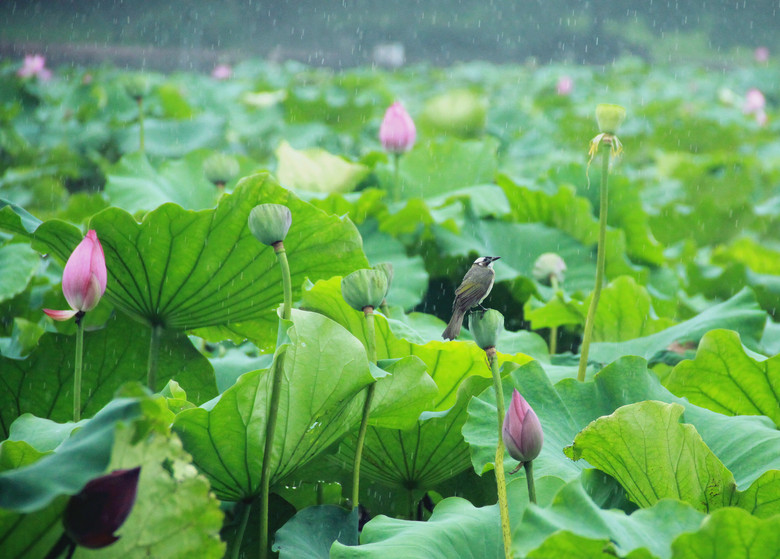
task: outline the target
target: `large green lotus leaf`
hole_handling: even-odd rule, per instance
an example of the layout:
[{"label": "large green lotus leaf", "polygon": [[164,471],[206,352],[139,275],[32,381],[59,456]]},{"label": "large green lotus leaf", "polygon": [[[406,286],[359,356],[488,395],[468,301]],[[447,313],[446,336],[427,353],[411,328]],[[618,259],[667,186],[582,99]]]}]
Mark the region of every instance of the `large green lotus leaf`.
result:
[{"label": "large green lotus leaf", "polygon": [[[400,196],[405,199],[434,197],[458,189],[492,182],[497,168],[497,141],[492,138],[477,140],[459,140],[452,137],[444,140],[426,141],[420,142],[409,152],[400,157],[399,166]],[[394,173],[388,166],[376,170],[381,186],[392,192],[396,189]]]},{"label": "large green lotus leaf", "polygon": [[40,256],[26,244],[6,244],[0,248],[0,292],[0,302],[11,298],[24,290],[34,275],[40,263]]},{"label": "large green lotus leaf", "polygon": [[349,511],[340,506],[328,505],[308,507],[300,511],[277,532],[274,538],[273,550],[279,552],[280,559],[328,559],[332,543],[336,541],[348,546],[358,545],[358,508],[354,508]]},{"label": "large green lotus leaf", "polygon": [[[292,213],[292,225],[285,241],[294,289],[307,277],[314,279],[346,273],[367,266],[359,235],[348,219],[328,216],[278,186],[268,175],[260,174],[242,180],[232,195],[224,195],[214,210],[187,211],[174,204],[166,204],[147,214],[140,224],[122,209],[110,208],[92,217],[91,226],[96,230],[105,252],[108,271],[107,298],[117,306],[145,322],[175,329],[201,329],[200,334],[222,340],[225,332],[217,328],[210,332],[206,327],[227,325],[230,332],[238,338],[250,336],[263,347],[275,344],[277,322],[274,310],[283,299],[281,275],[273,249],[259,243],[249,231],[247,221],[250,210],[259,203],[280,203],[288,206]],[[54,252],[65,261],[81,238],[79,231],[61,222],[45,222],[35,232],[37,248]]]},{"label": "large green lotus leaf", "polygon": [[270,369],[245,373],[209,410],[202,407],[182,411],[175,418],[174,427],[197,466],[206,474],[218,496],[225,500],[239,500],[255,496],[259,491],[260,473],[264,448],[268,400],[270,396],[272,376],[271,372],[283,353],[283,377],[271,468],[271,483],[275,483],[309,461],[352,429],[359,421],[362,414],[363,398],[357,396],[363,388],[373,381],[363,345],[339,325],[322,315],[294,310],[287,331],[290,341],[277,349],[274,363]]},{"label": "large green lotus leaf", "polygon": [[[632,558],[653,557],[671,558],[671,543],[679,534],[697,529],[705,515],[682,502],[665,500],[650,508],[627,515],[622,511],[601,509],[589,498],[578,479],[563,486],[557,478],[544,477],[537,480],[537,498],[540,506],[528,506],[525,483],[509,483],[508,490],[513,553],[519,557],[559,557],[555,555],[531,554],[536,549],[544,546],[551,536],[558,547],[562,540],[598,540],[602,547],[609,543],[621,556],[633,552]],[[411,559],[504,558],[497,505],[477,508],[464,499],[450,498],[441,502],[436,508],[431,519],[423,523],[379,516],[364,526],[360,546],[348,547],[335,543],[330,556],[337,559],[407,557]]]},{"label": "large green lotus leaf", "polygon": [[276,173],[280,183],[288,188],[299,190],[330,193],[335,192],[350,192],[371,172],[370,168],[358,163],[353,163],[319,148],[312,148],[305,150],[297,150],[284,140],[276,150],[278,162]]},{"label": "large green lotus leaf", "polygon": [[607,364],[624,355],[635,355],[650,359],[674,342],[699,341],[705,333],[716,328],[724,328],[737,331],[749,347],[758,347],[767,314],[760,309],[752,292],[748,289],[744,289],[726,301],[709,307],[692,318],[648,336],[624,342],[597,342],[590,347],[589,360]]},{"label": "large green lotus leaf", "polygon": [[[219,117],[212,113],[205,113],[186,120],[166,120],[146,118],[144,122],[145,140],[145,152],[151,155],[169,158],[181,157],[194,150],[201,148],[216,148],[223,140],[225,123],[223,118]],[[140,130],[138,124],[134,124],[119,131],[118,138],[120,148],[123,153],[129,153],[138,151],[140,146]]]},{"label": "large green lotus leaf", "polygon": [[46,556],[62,534],[62,514],[68,501],[68,496],[60,495],[49,506],[28,514],[23,514],[0,508],[0,542],[2,546],[3,556],[15,559],[39,559]]},{"label": "large green lotus leaf", "polygon": [[[66,421],[73,416],[74,335],[44,334],[33,352],[25,359],[20,360],[0,357],[0,366],[3,371],[3,383],[0,389],[0,426],[3,436],[7,436],[10,423],[22,414],[27,413],[57,421]],[[86,417],[93,415],[110,401],[119,387],[130,380],[146,383],[149,342],[151,330],[122,315],[117,315],[108,321],[104,329],[85,332],[82,383],[81,414]],[[203,403],[217,394],[213,370],[207,359],[195,349],[190,341],[182,332],[163,330],[158,351],[157,390],[161,390],[170,379],[175,378],[185,388],[194,403]],[[135,335],[127,336],[131,330]]]},{"label": "large green lotus leaf", "polygon": [[667,378],[664,384],[670,391],[678,396],[685,397],[693,404],[727,415],[766,415],[780,427],[780,355],[767,359],[747,351],[742,344],[738,333],[730,330],[713,330],[704,335],[699,345],[694,359],[680,362]]},{"label": "large green lotus leaf", "polygon": [[[468,377],[474,375],[491,378],[484,351],[473,343],[432,341],[425,344],[418,344],[398,337],[390,330],[387,319],[378,313],[375,317],[376,346],[378,359],[401,358],[410,355],[418,356],[426,365],[429,374],[440,388],[438,394],[428,411],[443,411],[452,407],[456,401],[458,386]],[[302,298],[302,307],[321,313],[338,322],[364,343],[367,337],[365,320],[362,313],[354,310],[341,298],[340,283],[341,277],[306,285]],[[528,361],[529,357],[523,354],[507,355],[499,352],[499,363],[510,361],[520,364]]]},{"label": "large green lotus leaf", "polygon": [[[599,417],[609,415],[622,406],[648,400],[682,404],[685,409],[684,421],[694,426],[707,446],[732,473],[739,489],[747,489],[767,471],[780,469],[780,454],[776,451],[780,444],[780,433],[767,418],[748,416],[729,417],[691,404],[686,400],[675,396],[661,385],[656,375],[648,370],[646,361],[641,358],[629,356],[619,359],[596,374],[592,381],[582,383],[572,379],[565,379],[552,386],[540,365],[534,362],[523,365],[504,379],[503,386],[506,402],[511,396],[512,388],[517,388],[536,412],[544,431],[545,439],[541,454],[534,462],[537,475],[554,475],[569,480],[577,475],[584,461],[574,463],[563,455],[563,448],[571,444],[577,433]],[[495,398],[491,388],[473,399],[469,407],[469,418],[462,431],[471,447],[474,470],[482,473],[494,462],[497,437]],[[508,458],[504,468],[514,468],[517,463]],[[763,482],[771,482],[771,478],[764,478]]]},{"label": "large green lotus leaf", "polygon": [[74,428],[82,424],[72,422],[58,423],[49,419],[38,417],[26,412],[12,422],[8,438],[4,443],[15,441],[28,443],[38,451],[45,452],[54,450],[65,440],[69,437]]},{"label": "large green lotus leaf", "polygon": [[37,227],[41,224],[41,220],[31,214],[20,206],[0,197],[0,229],[16,234],[25,235],[34,232]]},{"label": "large green lotus leaf", "polygon": [[780,557],[780,516],[764,519],[757,518],[739,508],[725,508],[712,512],[701,525],[700,530],[682,534],[672,544],[672,559],[747,559],[751,558],[774,559]]},{"label": "large green lotus leaf", "polygon": [[144,153],[136,152],[124,156],[116,163],[106,170],[107,179],[104,192],[111,205],[119,207],[133,214],[141,210],[151,210],[167,202],[173,202],[184,208],[197,210],[213,207],[216,203],[218,195],[216,188],[205,176],[203,170],[203,162],[207,155],[203,152],[194,152],[179,160],[167,161],[157,169],[152,166]]},{"label": "large green lotus leaf", "polygon": [[733,476],[707,447],[693,426],[678,423],[685,408],[678,404],[667,404],[655,401],[646,401],[621,407],[612,414],[595,420],[576,436],[572,445],[566,448],[566,454],[575,461],[584,458],[593,465],[615,478],[624,488],[632,501],[645,508],[667,498],[682,500],[705,513],[731,504],[736,489]]},{"label": "large green lotus leaf", "polygon": [[59,496],[76,494],[91,479],[105,472],[110,460],[117,422],[134,420],[141,415],[141,405],[137,399],[122,398],[112,401],[59,446],[56,452],[43,456],[40,460],[21,468],[0,473],[0,508],[23,513],[29,513],[45,508]]},{"label": "large green lotus leaf", "polygon": [[380,361],[379,364],[385,376],[373,375],[378,378],[370,413],[369,425],[398,429],[404,429],[412,427],[421,413],[432,403],[440,390],[427,372],[425,363],[418,356],[410,355],[404,358]]},{"label": "large green lotus leaf", "polygon": [[153,557],[163,559],[184,559],[193,556],[217,559],[224,556],[225,546],[219,536],[223,514],[206,478],[193,467],[190,456],[182,449],[181,441],[171,432],[153,432],[137,441],[137,429],[128,426],[118,430],[108,471],[141,466],[137,497],[130,515],[117,533],[121,538],[111,546],[102,550],[88,550],[80,547],[74,557],[81,558],[120,557],[134,559]]}]

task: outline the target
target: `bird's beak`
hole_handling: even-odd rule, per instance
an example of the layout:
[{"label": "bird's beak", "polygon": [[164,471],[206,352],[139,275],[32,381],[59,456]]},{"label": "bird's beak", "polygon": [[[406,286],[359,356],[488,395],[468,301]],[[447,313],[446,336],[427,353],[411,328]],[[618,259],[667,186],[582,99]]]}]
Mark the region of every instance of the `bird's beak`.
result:
[{"label": "bird's beak", "polygon": [[497,256],[493,257],[489,257],[491,262],[493,262],[501,258],[500,256]]}]

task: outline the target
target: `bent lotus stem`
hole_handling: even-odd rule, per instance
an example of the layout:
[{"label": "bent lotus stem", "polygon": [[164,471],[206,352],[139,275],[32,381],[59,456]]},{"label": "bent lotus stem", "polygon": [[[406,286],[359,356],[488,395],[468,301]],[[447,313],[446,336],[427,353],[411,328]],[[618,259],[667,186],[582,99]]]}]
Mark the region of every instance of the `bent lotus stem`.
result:
[{"label": "bent lotus stem", "polygon": [[83,340],[84,330],[83,319],[85,312],[79,311],[76,315],[75,320],[77,328],[76,341],[76,352],[75,357],[74,380],[73,409],[73,419],[76,423],[80,421],[81,405],[81,389],[83,361]]},{"label": "bent lotus stem", "polygon": [[[367,430],[369,416],[375,389],[375,382],[366,388],[366,394],[360,426],[356,443],[356,448],[353,466],[352,501],[353,508],[359,507],[359,490],[360,468],[364,443]],[[367,349],[368,357],[372,364],[376,364],[377,360],[375,339],[374,310],[372,306],[367,306],[363,309],[366,322],[367,332]]]},{"label": "bent lotus stem", "polygon": [[605,149],[602,153],[602,165],[600,195],[599,228],[595,285],[586,319],[577,377],[580,382],[585,381],[589,349],[593,332],[594,322],[605,274],[606,231],[607,223],[608,195],[608,182],[610,151]]},{"label": "bent lotus stem", "polygon": [[488,347],[485,351],[490,364],[496,398],[496,403],[498,423],[498,440],[495,461],[495,472],[504,548],[506,559],[512,559],[511,546],[511,532],[504,465],[504,454],[505,450],[502,436],[503,422],[505,414],[505,406],[502,385],[498,363],[496,347]]},{"label": "bent lotus stem", "polygon": [[[283,347],[274,362],[272,384],[266,428],[266,435],[262,465],[260,487],[261,512],[260,527],[260,559],[266,559],[268,555],[269,532],[268,534],[271,466],[274,438],[277,421],[285,356],[286,352]],[[289,320],[291,316],[292,300],[291,275],[283,241],[278,241],[272,244],[282,273],[283,293],[282,321]],[[240,540],[236,543],[240,548]]]}]

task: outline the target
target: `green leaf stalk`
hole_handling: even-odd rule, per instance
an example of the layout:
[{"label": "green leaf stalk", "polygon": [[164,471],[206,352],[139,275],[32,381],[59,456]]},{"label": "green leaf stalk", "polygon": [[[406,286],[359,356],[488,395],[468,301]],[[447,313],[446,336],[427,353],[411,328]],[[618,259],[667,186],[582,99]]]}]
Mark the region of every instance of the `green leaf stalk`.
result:
[{"label": "green leaf stalk", "polygon": [[75,358],[74,379],[73,410],[73,418],[74,422],[80,422],[81,404],[81,387],[83,363],[83,343],[84,327],[83,322],[84,312],[80,311],[76,316],[75,322],[77,326]]},{"label": "green leaf stalk", "polygon": [[[367,430],[369,416],[376,384],[375,382],[366,387],[366,396],[364,404],[362,417],[357,439],[355,455],[353,464],[352,503],[353,509],[359,506],[359,488],[360,468],[364,443]],[[363,310],[366,322],[367,334],[366,338],[368,357],[372,364],[377,364],[377,359],[375,337],[374,310],[373,306],[366,306]]]}]

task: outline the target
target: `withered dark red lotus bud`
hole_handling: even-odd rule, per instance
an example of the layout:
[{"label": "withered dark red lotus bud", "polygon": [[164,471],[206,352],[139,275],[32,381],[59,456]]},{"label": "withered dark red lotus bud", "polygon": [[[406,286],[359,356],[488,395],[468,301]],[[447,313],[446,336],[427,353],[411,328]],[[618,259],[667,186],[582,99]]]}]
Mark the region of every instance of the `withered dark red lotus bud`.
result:
[{"label": "withered dark red lotus bud", "polygon": [[131,469],[120,469],[90,481],[79,493],[70,498],[63,514],[63,522],[65,530],[69,537],[80,546],[93,549],[103,548],[115,542],[120,538],[114,534],[127,519],[135,502],[141,466]]}]

